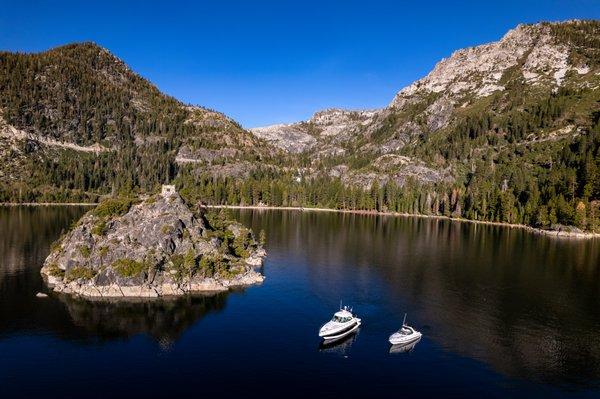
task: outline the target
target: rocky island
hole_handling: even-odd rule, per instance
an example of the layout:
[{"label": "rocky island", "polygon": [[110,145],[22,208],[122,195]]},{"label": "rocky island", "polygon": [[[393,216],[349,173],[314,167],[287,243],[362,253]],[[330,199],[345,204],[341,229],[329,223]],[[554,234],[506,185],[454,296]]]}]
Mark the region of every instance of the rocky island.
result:
[{"label": "rocky island", "polygon": [[228,220],[223,213],[208,211],[201,207],[193,210],[175,190],[174,186],[163,186],[161,193],[144,199],[119,198],[106,200],[84,215],[71,230],[54,245],[41,270],[46,281],[53,291],[93,298],[149,297],[176,296],[192,292],[223,291],[235,286],[244,286],[262,282],[264,277],[255,269],[260,266],[266,253],[261,244],[255,238],[253,232],[239,223]]}]

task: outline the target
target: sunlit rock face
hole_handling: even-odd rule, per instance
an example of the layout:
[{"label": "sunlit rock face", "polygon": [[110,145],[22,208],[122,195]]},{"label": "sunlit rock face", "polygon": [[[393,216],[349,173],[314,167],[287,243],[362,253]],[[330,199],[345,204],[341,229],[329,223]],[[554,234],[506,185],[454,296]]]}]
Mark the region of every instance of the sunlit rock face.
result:
[{"label": "sunlit rock face", "polygon": [[290,153],[301,153],[313,147],[317,140],[298,126],[285,124],[278,124],[276,125],[254,128],[250,130],[254,135]]},{"label": "sunlit rock face", "polygon": [[316,113],[307,121],[289,124],[279,124],[249,129],[254,135],[290,153],[300,153],[313,150],[321,155],[344,154],[342,144],[351,139],[365,127],[372,123],[378,111],[374,110],[357,111],[338,109],[327,109]]},{"label": "sunlit rock face", "polygon": [[528,82],[540,84],[545,83],[560,87],[568,71],[575,70],[579,73],[586,72],[587,66],[568,64],[570,48],[556,40],[549,24],[537,24],[535,25],[520,25],[506,34],[500,41],[456,51],[451,56],[440,61],[428,75],[399,91],[389,106],[400,108],[412,100],[414,96],[422,96],[432,93],[443,93],[449,98],[458,98],[465,96],[485,97],[493,92],[506,89],[502,78],[512,68],[518,68],[518,74]]}]

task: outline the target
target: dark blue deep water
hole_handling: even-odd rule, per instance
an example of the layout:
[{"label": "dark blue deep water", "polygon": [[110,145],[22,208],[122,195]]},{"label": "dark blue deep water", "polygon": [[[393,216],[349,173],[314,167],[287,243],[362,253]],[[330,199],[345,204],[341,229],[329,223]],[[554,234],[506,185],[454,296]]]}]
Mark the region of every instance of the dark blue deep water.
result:
[{"label": "dark blue deep water", "polygon": [[[215,296],[184,297],[178,300],[112,304],[91,302],[51,294],[49,298],[36,299],[36,291],[47,291],[38,272],[51,244],[85,209],[68,207],[46,208],[0,208],[0,397],[72,398],[79,397],[257,397],[464,397],[509,398],[600,397],[600,242],[558,240],[509,229],[428,219],[281,211],[241,211],[233,214],[251,228],[266,230],[269,255],[263,269],[267,279],[262,285]],[[353,307],[364,323],[356,336],[332,348],[320,348],[316,330],[338,309],[340,298]],[[400,326],[404,312],[408,312],[408,321],[425,335],[410,353],[391,353],[386,337]]]}]

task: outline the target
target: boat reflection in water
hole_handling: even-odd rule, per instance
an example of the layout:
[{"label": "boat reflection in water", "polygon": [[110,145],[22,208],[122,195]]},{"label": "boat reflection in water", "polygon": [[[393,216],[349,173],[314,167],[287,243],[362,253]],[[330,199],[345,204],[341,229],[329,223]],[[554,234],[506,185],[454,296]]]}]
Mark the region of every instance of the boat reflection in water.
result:
[{"label": "boat reflection in water", "polygon": [[413,352],[412,351],[419,342],[420,342],[421,338],[418,339],[408,344],[401,344],[391,345],[389,351],[390,354],[397,354]]},{"label": "boat reflection in water", "polygon": [[345,336],[337,340],[331,340],[325,341],[321,341],[318,348],[319,352],[332,354],[342,356],[349,356],[350,349],[358,337],[359,331],[355,331],[355,332],[347,336]]}]

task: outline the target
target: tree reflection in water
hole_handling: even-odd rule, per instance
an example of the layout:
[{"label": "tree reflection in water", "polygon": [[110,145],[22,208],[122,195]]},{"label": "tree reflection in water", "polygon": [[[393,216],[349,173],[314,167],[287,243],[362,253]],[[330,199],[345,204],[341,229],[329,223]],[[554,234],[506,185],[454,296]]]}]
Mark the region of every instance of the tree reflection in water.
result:
[{"label": "tree reflection in water", "polygon": [[523,230],[438,219],[312,212],[244,210],[234,214],[255,230],[265,229],[269,234],[270,257],[282,253],[299,265],[305,265],[311,289],[317,295],[326,297],[335,281],[350,295],[358,308],[360,299],[367,305],[389,306],[393,309],[392,316],[410,310],[415,326],[428,326],[426,336],[445,351],[484,362],[503,375],[552,383],[584,384],[600,379],[600,286],[600,241],[559,239],[533,234]]}]

